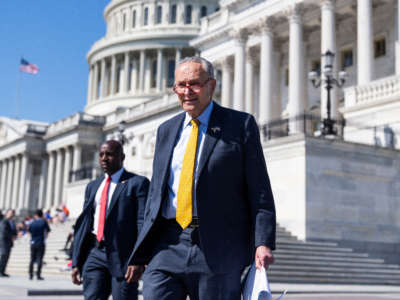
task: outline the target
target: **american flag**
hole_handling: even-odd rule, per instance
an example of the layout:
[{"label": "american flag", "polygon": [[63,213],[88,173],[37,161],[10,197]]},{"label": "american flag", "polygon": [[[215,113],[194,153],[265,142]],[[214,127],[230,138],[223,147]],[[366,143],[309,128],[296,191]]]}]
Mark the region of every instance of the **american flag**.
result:
[{"label": "american flag", "polygon": [[20,62],[20,71],[23,72],[33,74],[37,74],[39,72],[39,68],[35,65],[30,63],[24,59],[22,58]]}]

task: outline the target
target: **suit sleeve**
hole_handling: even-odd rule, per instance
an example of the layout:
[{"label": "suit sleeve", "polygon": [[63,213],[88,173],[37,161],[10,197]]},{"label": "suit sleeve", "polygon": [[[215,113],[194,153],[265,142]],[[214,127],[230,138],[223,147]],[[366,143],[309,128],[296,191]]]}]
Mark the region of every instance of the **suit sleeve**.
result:
[{"label": "suit sleeve", "polygon": [[150,182],[147,178],[143,177],[143,179],[140,183],[136,190],[137,206],[137,232],[139,236],[139,234],[143,226],[144,218],[146,203],[149,187]]},{"label": "suit sleeve", "polygon": [[245,174],[247,190],[247,195],[250,206],[251,214],[255,235],[255,247],[262,245],[267,246],[273,250],[275,247],[276,223],[275,206],[271,187],[260,139],[259,129],[253,116],[251,116],[246,120],[245,153]]}]

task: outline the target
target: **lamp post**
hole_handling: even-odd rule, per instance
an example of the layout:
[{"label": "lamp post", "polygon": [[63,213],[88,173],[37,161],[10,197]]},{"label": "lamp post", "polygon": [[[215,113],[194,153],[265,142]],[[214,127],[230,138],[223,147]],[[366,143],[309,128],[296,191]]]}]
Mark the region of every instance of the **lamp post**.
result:
[{"label": "lamp post", "polygon": [[348,74],[344,71],[340,71],[337,79],[335,78],[333,70],[333,63],[335,54],[329,50],[321,55],[325,62],[323,73],[324,76],[320,76],[316,71],[309,72],[309,79],[315,88],[320,87],[322,83],[327,91],[327,116],[322,121],[322,127],[321,134],[325,136],[328,135],[336,135],[337,131],[334,125],[336,121],[331,118],[331,91],[335,84],[338,87],[342,87],[345,82]]},{"label": "lamp post", "polygon": [[132,132],[128,135],[130,136],[125,135],[126,125],[126,120],[125,122],[124,120],[120,122],[118,126],[118,132],[117,137],[123,147],[124,145],[124,144],[129,142],[130,141],[134,138],[134,136]]}]

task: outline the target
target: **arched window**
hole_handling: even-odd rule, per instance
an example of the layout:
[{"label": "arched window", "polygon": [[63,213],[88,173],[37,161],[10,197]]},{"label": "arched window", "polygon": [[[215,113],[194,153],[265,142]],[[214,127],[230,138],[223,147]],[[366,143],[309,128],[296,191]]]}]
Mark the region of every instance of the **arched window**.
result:
[{"label": "arched window", "polygon": [[187,5],[186,7],[185,16],[185,24],[191,24],[192,22],[192,7],[191,5]]},{"label": "arched window", "polygon": [[135,28],[136,26],[136,10],[133,11],[132,20],[132,27]]},{"label": "arched window", "polygon": [[177,14],[177,5],[175,4],[171,6],[171,16],[170,23],[172,24],[176,24]]},{"label": "arched window", "polygon": [[161,24],[162,22],[162,6],[158,6],[157,9],[157,13],[156,24]]},{"label": "arched window", "polygon": [[149,14],[149,10],[147,6],[144,10],[144,26],[147,26],[148,24]]},{"label": "arched window", "polygon": [[206,6],[202,6],[201,9],[201,17],[203,17],[207,16],[207,7]]}]

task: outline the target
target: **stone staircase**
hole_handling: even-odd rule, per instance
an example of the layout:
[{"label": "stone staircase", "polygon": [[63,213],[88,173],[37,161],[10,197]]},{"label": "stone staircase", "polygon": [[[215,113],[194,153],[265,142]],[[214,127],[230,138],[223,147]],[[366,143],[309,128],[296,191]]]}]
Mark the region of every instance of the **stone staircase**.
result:
[{"label": "stone staircase", "polygon": [[[67,257],[64,251],[60,251],[64,246],[68,233],[72,231],[73,221],[66,221],[64,224],[50,225],[51,231],[46,242],[46,247],[44,259],[43,258],[44,263],[42,267],[42,276],[45,277],[49,275],[60,275],[65,274],[65,276],[70,277],[70,272],[61,270],[65,270],[68,262]],[[28,277],[28,272],[30,257],[30,235],[27,234],[15,241],[7,267],[6,272],[11,275],[21,275],[26,274]],[[36,269],[36,264],[34,267],[34,272]]]},{"label": "stone staircase", "polygon": [[302,242],[288,232],[283,227],[277,226],[277,242],[275,254],[275,263],[269,268],[268,275],[270,282],[275,283],[297,283],[330,284],[349,284],[400,285],[400,265],[385,264],[383,259],[372,258],[366,253],[356,253],[350,248],[339,247],[337,243],[323,242]]},{"label": "stone staircase", "polygon": [[[276,262],[269,268],[268,275],[271,283],[298,283],[321,284],[353,284],[400,285],[400,265],[385,264],[383,259],[371,258],[367,253],[355,253],[352,249],[339,247],[336,243],[324,242],[301,242],[283,228],[278,225],[277,230],[277,249],[274,254]],[[67,235],[71,230],[72,221],[68,221],[63,224],[51,225],[51,232],[47,241],[46,251],[44,259],[45,263],[42,270],[43,277],[50,275],[61,275],[70,276],[70,271],[62,271],[67,265],[66,254],[59,250],[63,248]],[[28,274],[28,268],[30,256],[29,234],[16,241],[6,271],[10,274]]]}]

